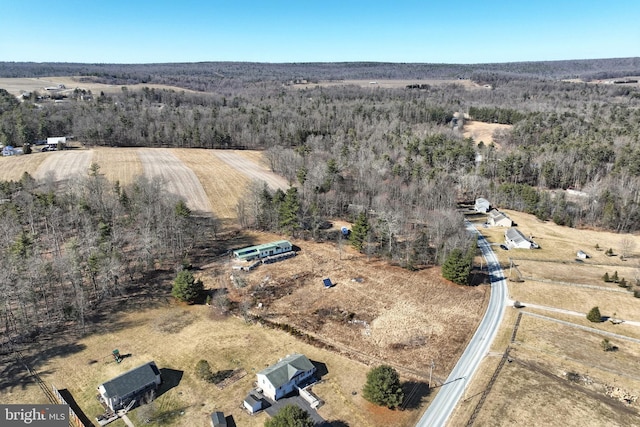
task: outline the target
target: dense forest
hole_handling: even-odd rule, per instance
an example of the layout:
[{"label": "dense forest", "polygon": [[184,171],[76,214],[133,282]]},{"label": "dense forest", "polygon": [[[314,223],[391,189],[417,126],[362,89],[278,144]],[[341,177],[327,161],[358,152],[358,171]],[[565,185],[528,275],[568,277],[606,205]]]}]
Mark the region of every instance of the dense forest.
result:
[{"label": "dense forest", "polygon": [[[293,186],[287,191],[271,192],[262,183],[254,183],[237,209],[241,226],[276,231],[304,238],[318,238],[327,219],[342,218],[359,223],[358,248],[409,268],[443,263],[443,254],[468,245],[457,205],[483,195],[498,206],[524,211],[563,225],[598,227],[625,233],[640,230],[640,92],[637,85],[564,82],[559,78],[615,78],[640,74],[640,58],[611,60],[469,65],[387,64],[260,64],[226,63],[122,65],[1,63],[0,76],[72,75],[113,84],[165,83],[199,92],[145,88],[137,92],[124,88],[117,94],[92,93],[76,90],[66,103],[41,102],[37,93],[21,101],[0,89],[0,143],[24,146],[51,135],[72,135],[85,145],[263,149],[273,170],[285,176]],[[84,302],[118,290],[118,278],[153,267],[153,260],[166,259],[178,264],[194,244],[193,220],[179,200],[160,199],[143,179],[131,188],[110,188],[95,172],[62,193],[34,184],[28,175],[19,182],[2,185],[3,239],[5,296],[24,291],[19,310],[7,302],[2,321],[5,325],[45,316],[72,316],[87,306]],[[455,79],[448,85],[412,85],[396,89],[350,85],[297,87],[289,82],[302,78],[309,82],[331,79],[422,79],[435,77]],[[466,120],[510,124],[511,129],[494,134],[495,145],[462,137]],[[490,88],[470,89],[454,80],[470,78]],[[90,238],[87,244],[74,237],[80,230]],[[165,247],[156,240],[171,242]],[[25,286],[8,286],[23,281]]]}]

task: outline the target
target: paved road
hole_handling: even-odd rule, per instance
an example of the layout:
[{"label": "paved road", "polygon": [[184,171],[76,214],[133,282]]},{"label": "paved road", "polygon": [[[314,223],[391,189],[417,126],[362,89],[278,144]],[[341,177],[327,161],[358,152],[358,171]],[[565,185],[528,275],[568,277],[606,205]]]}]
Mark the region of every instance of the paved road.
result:
[{"label": "paved road", "polygon": [[466,387],[476,371],[481,361],[488,351],[503,318],[505,306],[508,302],[508,294],[506,281],[500,265],[487,240],[481,235],[471,223],[466,222],[467,230],[478,235],[478,246],[481,250],[486,261],[491,281],[491,294],[487,310],[476,332],[456,365],[434,399],[417,424],[417,427],[436,427],[445,426],[449,417],[463,394]]}]

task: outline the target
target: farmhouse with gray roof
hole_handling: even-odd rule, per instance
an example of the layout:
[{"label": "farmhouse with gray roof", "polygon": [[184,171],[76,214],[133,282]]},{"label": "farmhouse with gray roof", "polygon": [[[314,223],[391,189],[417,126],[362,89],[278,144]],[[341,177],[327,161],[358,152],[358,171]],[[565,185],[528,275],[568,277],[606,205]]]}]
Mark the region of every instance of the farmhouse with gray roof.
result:
[{"label": "farmhouse with gray roof", "polygon": [[152,361],[128,371],[100,385],[98,389],[102,401],[113,411],[124,408],[135,400],[139,403],[142,398],[151,391],[155,391],[161,382],[160,372],[155,363]]},{"label": "farmhouse with gray roof", "polygon": [[273,400],[277,400],[293,392],[300,385],[308,381],[314,375],[316,368],[307,357],[301,354],[292,354],[282,359],[277,363],[257,373],[257,379],[258,387],[262,388],[263,394]]}]

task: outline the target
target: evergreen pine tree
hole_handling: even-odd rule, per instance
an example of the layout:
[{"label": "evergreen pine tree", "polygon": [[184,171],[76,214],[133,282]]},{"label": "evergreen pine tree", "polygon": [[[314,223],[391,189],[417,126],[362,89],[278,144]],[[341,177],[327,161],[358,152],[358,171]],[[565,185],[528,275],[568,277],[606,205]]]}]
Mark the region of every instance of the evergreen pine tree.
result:
[{"label": "evergreen pine tree", "polygon": [[364,243],[370,230],[370,227],[365,213],[361,212],[355,222],[353,226],[351,231],[350,238],[352,246],[360,251],[363,249]]},{"label": "evergreen pine tree", "polygon": [[442,266],[442,276],[447,279],[452,281],[455,283],[463,285],[468,285],[472,266],[472,258],[469,253],[465,254],[459,249],[457,247],[450,252]]},{"label": "evergreen pine tree", "polygon": [[395,369],[387,365],[382,365],[375,368],[371,369],[367,375],[367,381],[363,389],[363,397],[373,403],[382,406],[386,406],[390,408],[394,408],[400,405],[404,398],[404,393],[400,385],[399,376]]},{"label": "evergreen pine tree", "polygon": [[587,319],[591,322],[595,323],[599,323],[602,322],[602,317],[598,307],[596,306],[591,309],[587,315]]}]

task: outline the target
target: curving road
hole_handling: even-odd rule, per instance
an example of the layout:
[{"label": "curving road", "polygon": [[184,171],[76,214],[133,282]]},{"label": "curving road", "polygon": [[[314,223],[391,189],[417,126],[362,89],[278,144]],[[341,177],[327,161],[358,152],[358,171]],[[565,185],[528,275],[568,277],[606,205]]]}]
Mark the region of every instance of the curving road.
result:
[{"label": "curving road", "polygon": [[465,221],[467,230],[478,235],[478,246],[481,250],[486,261],[491,281],[491,293],[487,310],[476,332],[456,365],[434,399],[417,424],[418,427],[434,427],[445,426],[449,417],[455,408],[470,380],[476,371],[481,361],[488,351],[504,315],[504,309],[508,302],[508,294],[506,281],[499,263],[488,242],[469,221]]}]

